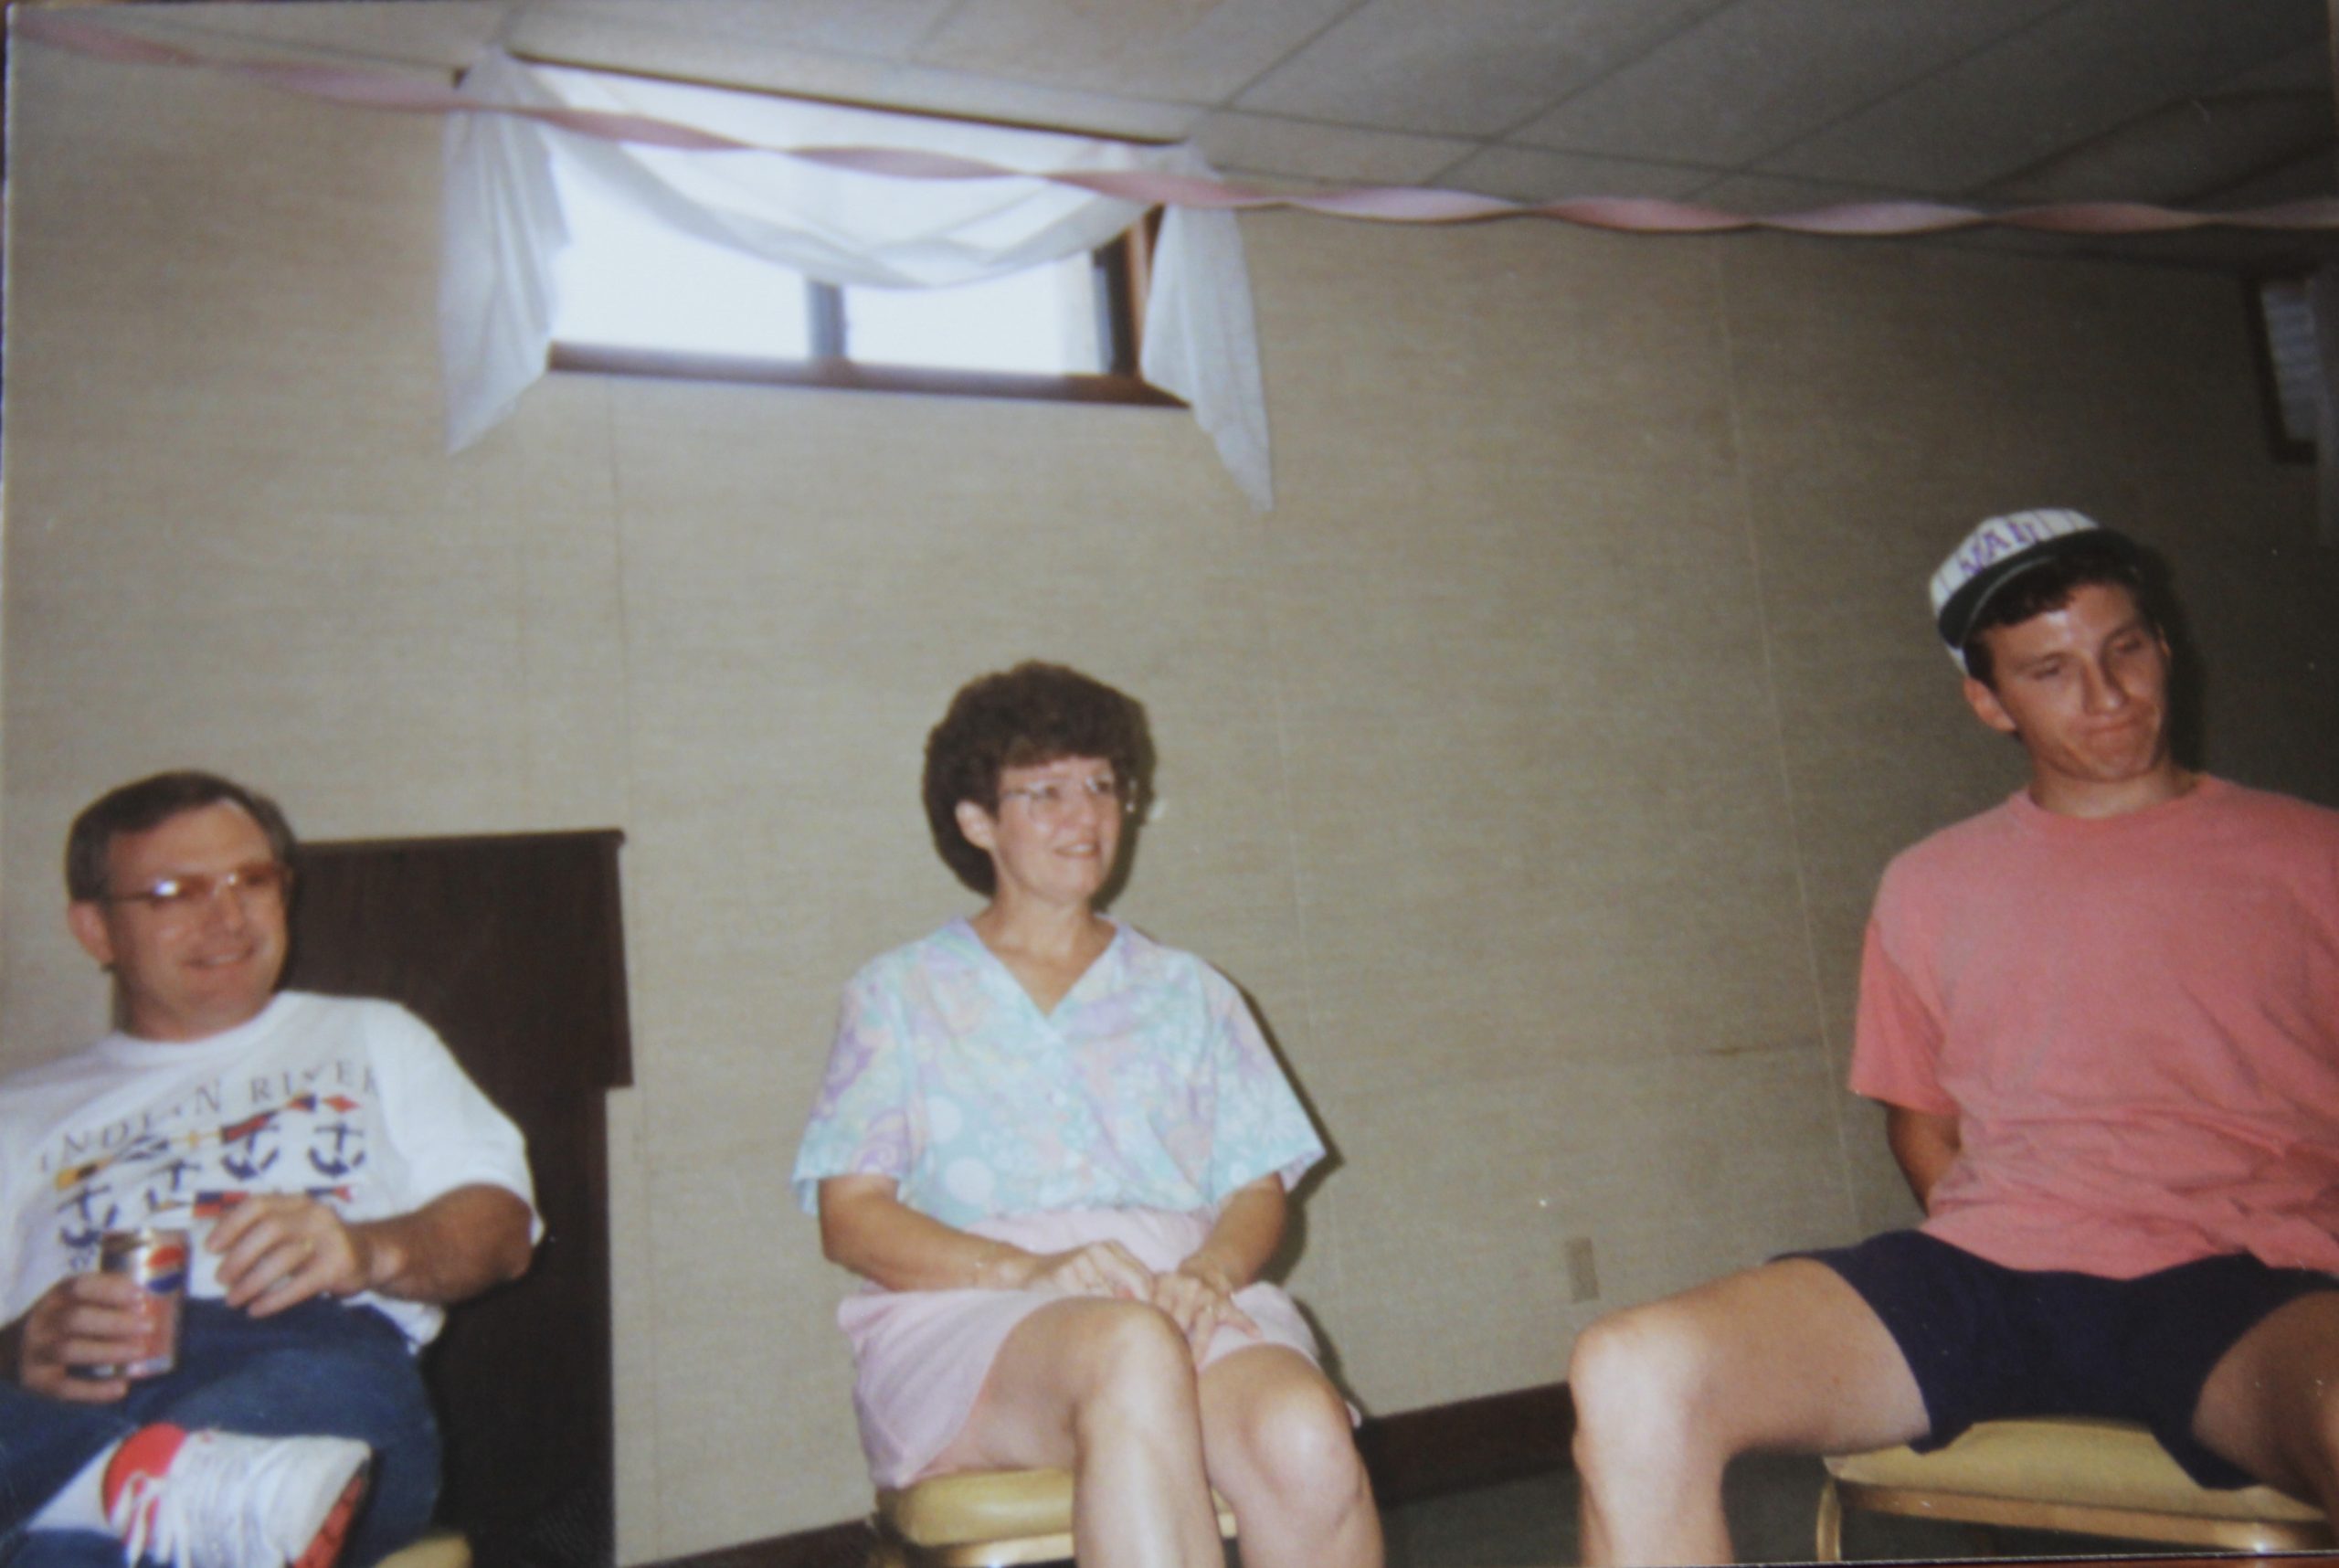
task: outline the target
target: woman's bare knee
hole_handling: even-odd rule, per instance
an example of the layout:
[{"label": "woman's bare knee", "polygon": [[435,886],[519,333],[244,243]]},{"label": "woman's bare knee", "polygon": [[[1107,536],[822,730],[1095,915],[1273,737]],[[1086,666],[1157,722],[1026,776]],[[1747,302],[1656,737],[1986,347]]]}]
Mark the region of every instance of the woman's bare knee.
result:
[{"label": "woman's bare knee", "polygon": [[966,1425],[936,1462],[944,1468],[1065,1464],[1084,1428],[1116,1412],[1133,1421],[1192,1422],[1195,1382],[1186,1342],[1171,1319],[1148,1304],[1104,1298],[1066,1298],[1045,1308],[1019,1323],[994,1361]]},{"label": "woman's bare knee", "polygon": [[[1272,1372],[1209,1402],[1204,1436],[1214,1471],[1227,1479],[1221,1490],[1256,1489],[1277,1498],[1343,1505],[1369,1490],[1344,1399],[1313,1366],[1301,1370],[1276,1366]],[[1240,1377],[1240,1361],[1221,1362],[1230,1378]]]},{"label": "woman's bare knee", "polygon": [[1080,1310],[1066,1314],[1051,1343],[1051,1351],[1066,1378],[1075,1420],[1091,1409],[1122,1409],[1153,1412],[1192,1408],[1195,1397],[1194,1373],[1189,1344],[1172,1319],[1148,1303],[1099,1299],[1084,1302]]}]

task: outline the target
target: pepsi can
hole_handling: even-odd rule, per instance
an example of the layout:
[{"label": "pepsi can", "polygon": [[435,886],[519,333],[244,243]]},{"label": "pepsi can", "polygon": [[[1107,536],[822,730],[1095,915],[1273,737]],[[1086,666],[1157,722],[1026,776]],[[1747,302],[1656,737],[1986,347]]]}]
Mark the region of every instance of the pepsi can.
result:
[{"label": "pepsi can", "polygon": [[181,1306],[185,1294],[191,1255],[189,1231],[172,1227],[104,1232],[100,1242],[98,1270],[101,1273],[129,1276],[153,1298],[149,1309],[153,1325],[147,1354],[121,1363],[86,1369],[86,1375],[100,1379],[149,1377],[170,1372],[175,1366]]}]

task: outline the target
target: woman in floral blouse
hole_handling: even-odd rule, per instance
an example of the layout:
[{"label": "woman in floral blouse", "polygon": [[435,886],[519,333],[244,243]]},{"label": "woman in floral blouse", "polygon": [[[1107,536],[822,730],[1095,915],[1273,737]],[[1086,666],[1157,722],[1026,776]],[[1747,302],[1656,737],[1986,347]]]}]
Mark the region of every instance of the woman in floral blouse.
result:
[{"label": "woman in floral blouse", "polygon": [[799,1198],[820,1214],[825,1254],[868,1281],[839,1311],[857,1362],[855,1399],[865,1452],[881,1488],[953,1470],[1059,1467],[1074,1471],[1080,1563],[1214,1568],[1222,1562],[1208,1489],[1233,1505],[1248,1568],[1368,1568],[1381,1562],[1381,1533],[1342,1398],[1317,1365],[1314,1339],[1287,1295],[1258,1277],[1282,1239],[1289,1189],[1324,1150],[1235,988],[1205,964],[1099,914],[1148,758],[1142,709],[1121,693],[1063,666],[1027,663],[965,686],[928,739],[923,795],[937,850],[986,906],[867,965],[848,986],[824,1083],[794,1171]]}]

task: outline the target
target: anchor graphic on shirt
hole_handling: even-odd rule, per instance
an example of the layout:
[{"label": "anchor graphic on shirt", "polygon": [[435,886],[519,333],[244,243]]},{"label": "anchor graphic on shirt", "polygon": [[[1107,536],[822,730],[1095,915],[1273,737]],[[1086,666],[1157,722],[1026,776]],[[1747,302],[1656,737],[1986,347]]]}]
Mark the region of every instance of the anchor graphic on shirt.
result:
[{"label": "anchor graphic on shirt", "polygon": [[[245,1181],[250,1181],[267,1171],[280,1158],[280,1151],[272,1149],[262,1155],[259,1147],[259,1136],[270,1128],[279,1113],[275,1110],[269,1110],[221,1129],[220,1139],[228,1148],[222,1153],[221,1163],[229,1174]],[[245,1145],[245,1151],[239,1155],[232,1150],[237,1144]]]},{"label": "anchor graphic on shirt", "polygon": [[362,1139],[362,1129],[344,1121],[314,1128],[317,1136],[333,1138],[333,1147],[329,1155],[312,1148],[308,1152],[309,1161],[319,1173],[333,1177],[344,1176],[364,1164],[366,1157],[361,1143],[354,1158],[343,1159],[351,1139]]},{"label": "anchor graphic on shirt", "polygon": [[[80,1188],[69,1202],[59,1207],[69,1212],[58,1234],[68,1247],[75,1250],[95,1246],[105,1231],[113,1228],[120,1215],[119,1204],[108,1201],[101,1216],[92,1206],[112,1190],[109,1187],[92,1182]],[[71,1229],[74,1222],[69,1213],[76,1211],[79,1214],[82,1230]]]},{"label": "anchor graphic on shirt", "polygon": [[[180,1212],[188,1206],[185,1192],[206,1169],[200,1150],[217,1144],[221,1171],[240,1182],[256,1182],[280,1160],[281,1149],[262,1147],[263,1135],[284,1132],[280,1118],[288,1112],[336,1112],[344,1119],[312,1129],[322,1144],[307,1150],[308,1162],[324,1178],[344,1178],[366,1164],[363,1126],[348,1119],[363,1104],[344,1095],[311,1092],[229,1123],[179,1133],[144,1132],[97,1158],[58,1169],[52,1180],[53,1190],[64,1195],[58,1206],[60,1242],[77,1253],[94,1249],[104,1231]],[[167,1161],[140,1174],[139,1184],[122,1195],[135,1200],[127,1213],[113,1184],[100,1180],[109,1170],[131,1161],[150,1161],[167,1155]],[[196,1215],[215,1218],[247,1194],[242,1190],[195,1193],[193,1206]],[[337,1182],[301,1190],[305,1197],[347,1204],[352,1190]]]},{"label": "anchor graphic on shirt", "polygon": [[[219,1136],[224,1146],[247,1145],[244,1154],[223,1153],[221,1163],[229,1174],[245,1181],[251,1181],[273,1167],[282,1151],[272,1148],[261,1154],[259,1141],[261,1132],[276,1130],[283,1113],[295,1110],[314,1113],[322,1107],[335,1109],[345,1115],[358,1107],[357,1103],[340,1096],[321,1097],[313,1093],[294,1097],[280,1106],[222,1128]],[[358,1160],[338,1167],[318,1164],[321,1174],[344,1175]]]}]

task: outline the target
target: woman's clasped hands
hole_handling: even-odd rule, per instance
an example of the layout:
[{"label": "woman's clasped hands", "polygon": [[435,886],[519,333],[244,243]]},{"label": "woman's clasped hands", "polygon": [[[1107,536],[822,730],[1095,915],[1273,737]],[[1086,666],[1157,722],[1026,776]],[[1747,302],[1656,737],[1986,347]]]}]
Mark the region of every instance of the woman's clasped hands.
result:
[{"label": "woman's clasped hands", "polygon": [[1016,1261],[1023,1266],[1007,1272],[1010,1287],[1058,1295],[1096,1297],[1148,1302],[1170,1317],[1181,1331],[1199,1363],[1217,1330],[1225,1326],[1254,1339],[1260,1337],[1259,1326],[1233,1300],[1236,1287],[1225,1269],[1201,1252],[1187,1258],[1174,1270],[1155,1272],[1119,1242],[1106,1240],[1053,1254],[1029,1255]]}]

